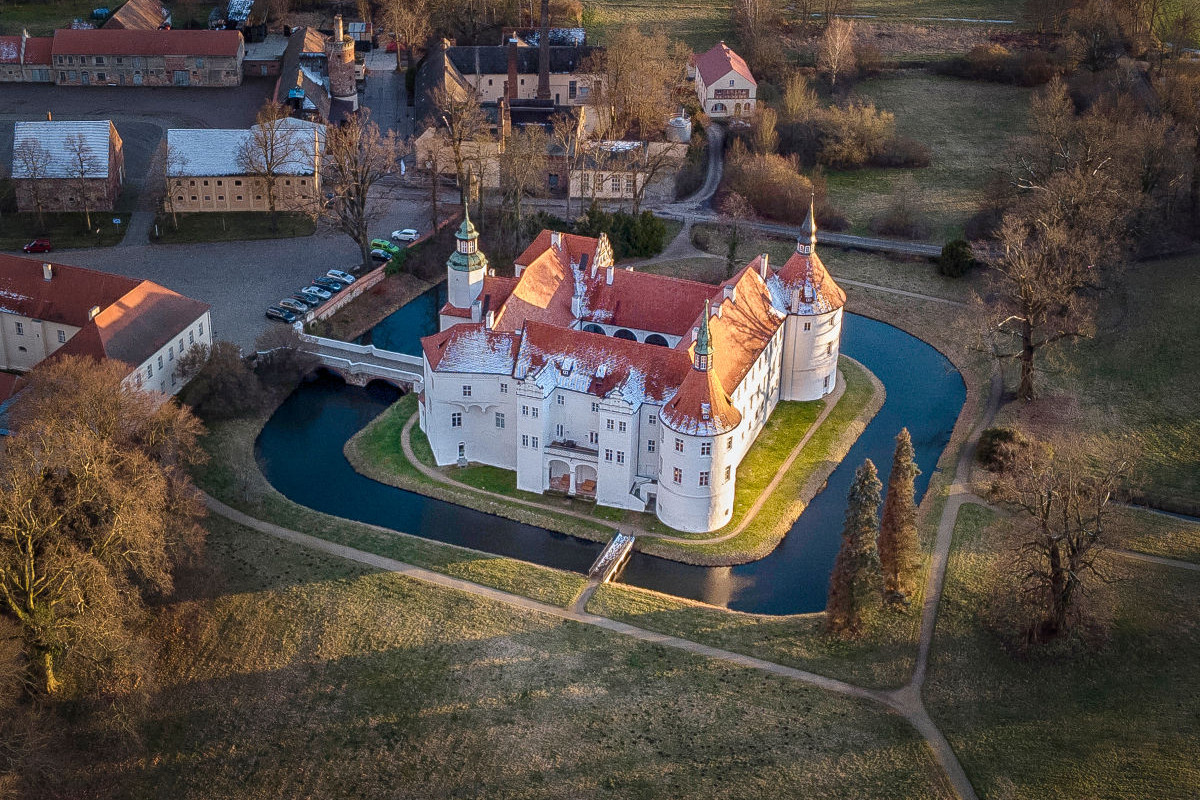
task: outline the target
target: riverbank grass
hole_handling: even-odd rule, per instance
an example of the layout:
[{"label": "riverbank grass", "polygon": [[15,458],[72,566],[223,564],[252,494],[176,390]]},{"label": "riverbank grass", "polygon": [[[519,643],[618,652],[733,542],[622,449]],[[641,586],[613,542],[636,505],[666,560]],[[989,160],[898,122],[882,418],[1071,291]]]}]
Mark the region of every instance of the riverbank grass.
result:
[{"label": "riverbank grass", "polygon": [[924,694],[927,710],[951,743],[980,796],[1022,800],[1063,800],[1086,797],[1098,800],[1191,799],[1200,783],[1200,698],[1195,691],[1195,666],[1200,660],[1200,627],[1196,623],[1196,598],[1200,591],[1200,572],[1139,562],[1110,553],[1102,561],[1111,582],[1093,581],[1085,601],[1100,622],[1086,641],[1045,646],[1024,657],[1012,654],[994,631],[991,610],[1009,572],[1013,546],[1003,518],[983,506],[967,504],[959,512]]},{"label": "riverbank grass", "polygon": [[880,707],[758,672],[368,568],[283,542],[217,518],[209,518],[208,569],[180,577],[176,595],[147,614],[147,633],[156,642],[155,681],[134,755],[117,758],[83,734],[70,737],[68,769],[48,770],[52,796],[129,796],[192,798],[366,797],[439,798],[465,796],[540,798],[736,797],[759,785],[782,797],[952,798],[927,746],[904,720]]},{"label": "riverbank grass", "polygon": [[[684,535],[664,525],[653,514],[606,507],[585,500],[518,491],[515,471],[484,465],[437,467],[426,436],[415,424],[409,434],[413,454],[427,470],[436,470],[457,485],[432,480],[406,458],[401,442],[404,427],[416,412],[415,397],[402,398],[347,443],[346,456],[357,470],[371,478],[481,510],[515,518],[554,530],[606,542],[618,527],[640,536],[636,549],[657,556],[692,564],[721,565],[744,563],[769,554],[883,402],[883,389],[864,367],[846,358],[839,363],[846,383],[845,393],[752,521],[738,535],[722,542],[707,542],[737,529],[795,446],[811,428],[826,402],[780,403],[739,467],[732,520],[724,528],[709,534]],[[536,507],[509,503],[470,490],[501,495]],[[666,541],[664,535],[692,541]]]}]

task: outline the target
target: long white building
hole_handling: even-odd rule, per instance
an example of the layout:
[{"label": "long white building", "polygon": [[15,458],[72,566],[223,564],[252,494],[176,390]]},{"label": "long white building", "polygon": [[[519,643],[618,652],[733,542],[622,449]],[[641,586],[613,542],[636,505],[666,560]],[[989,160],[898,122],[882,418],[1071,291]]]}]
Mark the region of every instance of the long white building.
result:
[{"label": "long white building", "polygon": [[491,275],[474,226],[466,219],[457,233],[457,246],[448,263],[448,301],[440,312],[441,332],[423,339],[424,390],[420,396],[420,421],[439,465],[476,462],[516,471],[518,489],[592,498],[601,505],[653,512],[666,524],[681,531],[704,532],[720,528],[731,519],[738,466],[780,400],[815,400],[834,390],[844,296],[815,253],[816,233],[811,211],[793,255],[777,270],[763,253],[720,286],[615,268],[608,240],[544,231],[517,260],[515,278]]}]

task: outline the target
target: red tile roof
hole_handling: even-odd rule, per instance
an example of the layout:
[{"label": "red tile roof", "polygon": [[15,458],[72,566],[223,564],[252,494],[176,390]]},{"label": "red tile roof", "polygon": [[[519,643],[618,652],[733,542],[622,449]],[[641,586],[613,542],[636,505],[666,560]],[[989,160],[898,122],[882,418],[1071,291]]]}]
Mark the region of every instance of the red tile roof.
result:
[{"label": "red tile roof", "polygon": [[51,264],[52,276],[49,282],[44,280],[42,260],[0,254],[0,309],[37,319],[81,327],[87,323],[90,309],[96,306],[106,308],[137,287],[140,281],[122,276],[61,264]]},{"label": "red tile roof", "polygon": [[769,282],[771,292],[777,307],[790,309],[794,313],[812,315],[824,314],[844,306],[847,297],[829,274],[814,249],[809,255],[795,252]]},{"label": "red tile roof", "polygon": [[690,435],[709,436],[722,434],[737,427],[742,418],[741,413],[732,405],[732,401],[714,370],[700,370],[692,368],[680,384],[673,397],[665,404],[660,413],[660,418],[671,430]]},{"label": "red tile roof", "polygon": [[52,60],[52,53],[53,37],[31,37],[26,40],[25,61],[23,62],[27,64],[46,65],[50,65]]},{"label": "red tile roof", "polygon": [[731,49],[722,41],[706,52],[695,57],[695,66],[706,86],[711,86],[730,72],[734,71],[756,86],[756,82],[744,59]]},{"label": "red tile roof", "polygon": [[511,374],[521,336],[510,332],[487,330],[482,323],[459,323],[441,332],[421,339],[424,355],[433,370],[491,374]]},{"label": "red tile roof", "polygon": [[114,29],[82,30],[60,29],[54,32],[53,55],[205,56],[214,57],[235,57],[242,47],[242,35],[239,31],[177,30],[136,30]]},{"label": "red tile roof", "polygon": [[21,376],[5,372],[0,372],[0,405],[13,396],[25,385],[25,379]]}]

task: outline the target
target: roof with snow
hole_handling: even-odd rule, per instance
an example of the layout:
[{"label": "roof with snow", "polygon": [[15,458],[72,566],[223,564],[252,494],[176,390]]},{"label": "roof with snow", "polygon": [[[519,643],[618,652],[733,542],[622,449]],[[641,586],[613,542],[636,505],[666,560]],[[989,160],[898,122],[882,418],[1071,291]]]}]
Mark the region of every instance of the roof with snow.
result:
[{"label": "roof with snow", "polygon": [[[173,156],[169,169],[169,177],[181,177],[243,175],[253,172],[240,162],[239,155],[243,147],[260,148],[262,143],[255,145],[255,132],[262,126],[256,125],[249,129],[169,129],[167,133],[168,146]],[[316,168],[316,154],[324,149],[325,126],[294,118],[283,118],[276,123],[281,134],[275,145],[279,149],[281,163],[274,169],[278,174],[295,175],[313,175]]]},{"label": "roof with snow", "polygon": [[[110,168],[110,138],[119,139],[111,120],[95,121],[52,121],[18,122],[14,125],[14,155],[12,165],[12,178],[64,178],[79,177],[80,165],[88,178],[108,178]],[[47,152],[49,157],[39,175],[38,159],[18,158],[18,149],[26,140],[35,143]],[[78,147],[77,142],[87,147],[87,153]],[[82,163],[79,153],[83,153]]]},{"label": "roof with snow", "polygon": [[721,41],[706,52],[695,57],[694,62],[697,71],[706,86],[711,86],[730,72],[734,72],[756,85],[756,81],[744,59]]}]

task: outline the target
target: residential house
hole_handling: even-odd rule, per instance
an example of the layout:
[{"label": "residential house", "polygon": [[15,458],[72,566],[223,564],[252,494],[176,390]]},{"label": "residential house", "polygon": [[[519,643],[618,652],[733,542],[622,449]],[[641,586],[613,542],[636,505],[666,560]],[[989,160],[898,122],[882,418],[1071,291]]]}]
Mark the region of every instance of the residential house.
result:
[{"label": "residential house", "polygon": [[[178,294],[152,282],[87,269],[14,256],[0,255],[0,370],[19,373],[28,371],[47,358],[71,354],[119,361],[127,365],[129,382],[151,391],[174,394],[183,384],[175,369],[178,358],[194,346],[212,344],[212,335],[209,305]],[[12,379],[0,380],[0,388],[20,389]]]},{"label": "residential house", "polygon": [[55,31],[52,49],[55,82],[60,85],[92,85],[206,87],[241,85],[245,47],[241,33],[237,31],[109,29],[91,30],[60,29]]},{"label": "residential house", "polygon": [[124,158],[122,141],[111,120],[96,121],[50,121],[18,122],[14,124],[12,174],[19,211],[36,211],[39,205],[45,211],[112,210],[120,194],[124,178]]},{"label": "residential house", "polygon": [[695,88],[704,112],[714,119],[736,119],[751,116],[755,110],[757,84],[745,60],[721,41],[708,51],[694,58]]},{"label": "residential house", "polygon": [[266,176],[249,173],[245,160],[239,157],[244,148],[255,154],[256,147],[261,154],[263,142],[270,142],[275,154],[271,160],[280,162],[275,169],[276,210],[311,209],[320,197],[320,174],[326,131],[322,125],[287,117],[277,123],[277,131],[273,137],[254,134],[265,129],[258,125],[250,129],[171,129],[166,133],[170,156],[166,178],[171,207],[178,212],[240,211],[270,211]]},{"label": "residential house", "polygon": [[640,191],[643,201],[656,202],[674,200],[674,176],[687,151],[687,144],[675,142],[617,141],[599,141],[584,143],[584,152],[570,171],[570,196],[590,200],[633,200]]},{"label": "residential house", "polygon": [[51,59],[52,37],[32,37],[23,29],[21,36],[0,36],[0,82],[52,82]]}]

